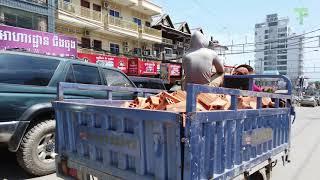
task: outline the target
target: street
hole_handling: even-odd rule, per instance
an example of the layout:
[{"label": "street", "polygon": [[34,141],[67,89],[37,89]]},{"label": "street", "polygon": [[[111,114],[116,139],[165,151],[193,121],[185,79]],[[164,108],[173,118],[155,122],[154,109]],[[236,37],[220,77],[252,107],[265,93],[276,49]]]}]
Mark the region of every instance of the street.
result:
[{"label": "street", "polygon": [[[283,167],[281,162],[279,162],[274,170],[272,175],[272,179],[277,180],[297,180],[302,179],[315,180],[319,179],[317,173],[318,167],[318,163],[320,160],[320,135],[319,131],[320,123],[320,107],[313,108],[309,107],[300,107],[296,108],[297,114],[297,118],[293,126],[292,137],[292,149],[290,158],[292,162],[285,167]],[[48,176],[37,178],[33,178],[25,173],[23,171],[18,165],[15,159],[15,154],[9,153],[3,146],[0,150],[1,155],[0,170],[0,175],[1,179],[46,179],[51,180],[58,179],[54,174]]]}]

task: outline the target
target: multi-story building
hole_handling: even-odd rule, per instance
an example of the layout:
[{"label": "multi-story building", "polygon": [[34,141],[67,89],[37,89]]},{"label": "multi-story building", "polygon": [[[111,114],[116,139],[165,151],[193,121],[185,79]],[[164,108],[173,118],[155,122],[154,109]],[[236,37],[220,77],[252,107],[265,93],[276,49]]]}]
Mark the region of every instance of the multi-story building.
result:
[{"label": "multi-story building", "polygon": [[0,0],[0,24],[4,24],[6,25],[24,28],[35,30],[53,32],[55,31],[55,0]]},{"label": "multi-story building", "polygon": [[287,75],[294,83],[298,77],[303,74],[303,44],[302,42],[304,38],[303,36],[297,36],[293,34],[290,34],[289,22],[289,18],[278,18],[278,14],[271,14],[266,16],[266,22],[260,23],[255,25],[255,66],[257,73],[263,74],[278,73],[282,75]]},{"label": "multi-story building", "polygon": [[60,33],[76,36],[79,43],[78,51],[84,53],[105,53],[118,54],[152,56],[154,55],[154,49],[153,44],[162,42],[161,31],[151,27],[152,16],[160,14],[162,10],[162,8],[148,0],[66,0],[58,0],[58,10],[56,22],[56,31]]},{"label": "multi-story building", "polygon": [[187,48],[188,48],[191,36],[191,32],[187,23],[186,22],[182,23],[176,24],[176,26],[172,23],[171,19],[168,14],[164,14],[164,15],[156,17],[153,21],[153,27],[157,29],[162,30],[162,42],[158,43],[155,44],[156,51],[157,53],[157,57],[158,57],[165,61],[174,59],[174,61],[181,62],[181,58]]}]

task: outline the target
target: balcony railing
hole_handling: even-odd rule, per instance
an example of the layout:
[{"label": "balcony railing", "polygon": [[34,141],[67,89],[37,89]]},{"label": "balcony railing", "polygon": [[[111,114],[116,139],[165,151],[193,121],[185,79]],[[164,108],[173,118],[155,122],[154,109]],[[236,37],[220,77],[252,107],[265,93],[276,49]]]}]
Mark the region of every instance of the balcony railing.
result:
[{"label": "balcony railing", "polygon": [[171,39],[163,38],[162,37],[162,42],[166,44],[173,44],[173,41]]},{"label": "balcony railing", "polygon": [[161,30],[158,30],[153,28],[147,27],[146,26],[142,28],[142,32],[149,35],[160,37],[162,37],[162,33]]},{"label": "balcony railing", "polygon": [[61,10],[62,10],[75,15],[76,16],[85,17],[83,18],[91,19],[93,20],[102,22],[102,12],[96,11],[89,8],[84,7],[73,4],[74,3],[67,2],[63,0],[59,0],[58,8]]},{"label": "balcony railing", "polygon": [[75,5],[71,3],[67,2],[63,0],[59,0],[58,7],[60,10],[63,10],[70,13],[74,13],[76,12],[75,9]]},{"label": "balcony railing", "polygon": [[138,25],[136,23],[124,20],[122,18],[111,16],[107,16],[109,17],[105,19],[108,19],[108,22],[107,23],[111,25],[117,26],[122,28],[131,30],[136,31],[138,31]]}]

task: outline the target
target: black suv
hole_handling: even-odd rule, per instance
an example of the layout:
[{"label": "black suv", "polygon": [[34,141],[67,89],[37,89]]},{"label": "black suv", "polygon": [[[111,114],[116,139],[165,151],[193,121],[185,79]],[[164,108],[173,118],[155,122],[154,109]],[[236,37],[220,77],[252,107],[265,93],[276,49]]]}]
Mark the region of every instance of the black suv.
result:
[{"label": "black suv", "polygon": [[[59,82],[69,82],[87,84],[130,87],[136,87],[125,74],[116,69],[104,67],[94,64],[79,61],[56,57],[52,57],[18,52],[0,51],[0,143],[4,143],[8,145],[9,150],[17,153],[17,159],[21,167],[33,175],[46,175],[55,171],[54,153],[55,131],[54,111],[50,102],[56,99],[56,87]],[[107,92],[72,91],[65,94],[72,98],[107,98]],[[134,98],[134,93],[124,92],[113,92],[112,99],[130,99]]]}]

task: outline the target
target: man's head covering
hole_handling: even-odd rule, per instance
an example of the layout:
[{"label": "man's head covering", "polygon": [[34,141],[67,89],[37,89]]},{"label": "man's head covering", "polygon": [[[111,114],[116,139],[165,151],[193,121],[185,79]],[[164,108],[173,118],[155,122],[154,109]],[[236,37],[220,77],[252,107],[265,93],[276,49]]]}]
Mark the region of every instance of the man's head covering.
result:
[{"label": "man's head covering", "polygon": [[209,46],[209,42],[205,37],[200,31],[195,31],[191,36],[191,38],[190,49],[195,50],[202,48],[207,48]]},{"label": "man's head covering", "polygon": [[236,68],[233,74],[236,75],[248,75],[249,73],[248,69],[244,67],[238,67],[240,68]]},{"label": "man's head covering", "polygon": [[252,66],[246,64],[242,64],[238,66],[237,65],[236,69],[241,68],[241,67],[246,68],[249,72],[250,73],[254,72],[254,70]]}]

